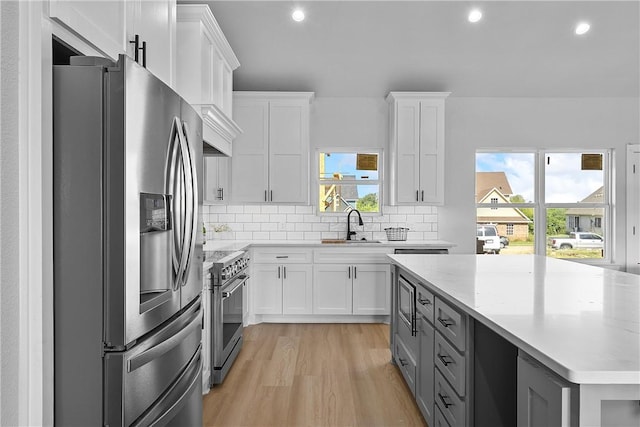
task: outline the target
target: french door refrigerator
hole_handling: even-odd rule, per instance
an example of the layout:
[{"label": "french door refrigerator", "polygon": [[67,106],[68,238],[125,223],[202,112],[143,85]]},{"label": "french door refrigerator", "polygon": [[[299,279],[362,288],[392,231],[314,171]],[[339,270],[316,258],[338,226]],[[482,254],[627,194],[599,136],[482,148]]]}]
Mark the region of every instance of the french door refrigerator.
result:
[{"label": "french door refrigerator", "polygon": [[59,426],[202,425],[201,338],[202,243],[198,225],[202,196],[202,122],[196,112],[171,89],[128,57],[121,55],[116,63],[101,58],[75,57],[70,66],[55,66],[53,71],[54,317],[54,422]]}]

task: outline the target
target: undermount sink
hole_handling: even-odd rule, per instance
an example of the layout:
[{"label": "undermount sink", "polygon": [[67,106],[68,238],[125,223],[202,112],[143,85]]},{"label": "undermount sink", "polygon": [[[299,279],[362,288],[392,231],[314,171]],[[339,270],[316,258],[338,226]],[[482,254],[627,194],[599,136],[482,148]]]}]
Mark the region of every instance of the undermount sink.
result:
[{"label": "undermount sink", "polygon": [[320,243],[327,244],[360,244],[377,243],[381,243],[381,241],[379,240],[357,240],[335,239],[323,239]]}]

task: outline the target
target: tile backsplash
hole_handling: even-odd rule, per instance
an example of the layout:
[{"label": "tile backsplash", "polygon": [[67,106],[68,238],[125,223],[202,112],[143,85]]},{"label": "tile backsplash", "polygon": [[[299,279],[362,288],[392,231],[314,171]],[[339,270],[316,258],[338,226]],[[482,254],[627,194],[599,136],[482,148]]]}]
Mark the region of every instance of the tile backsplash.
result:
[{"label": "tile backsplash", "polygon": [[[342,239],[346,237],[347,224],[346,222],[347,214],[335,214],[317,215],[314,206],[268,205],[203,205],[203,219],[207,232],[207,239],[266,240],[303,240]],[[351,217],[351,229],[357,232],[356,238],[386,240],[385,227],[409,227],[407,240],[427,240],[438,239],[437,216],[437,206],[383,206],[383,215],[362,215],[364,225],[359,227],[355,213]],[[231,231],[214,233],[214,226],[227,225]]]}]

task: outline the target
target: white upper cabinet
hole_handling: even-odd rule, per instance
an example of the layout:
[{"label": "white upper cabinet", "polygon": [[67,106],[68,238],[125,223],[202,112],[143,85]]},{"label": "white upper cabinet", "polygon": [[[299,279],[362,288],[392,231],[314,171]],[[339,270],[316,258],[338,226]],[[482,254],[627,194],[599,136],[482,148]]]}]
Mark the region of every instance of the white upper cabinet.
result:
[{"label": "white upper cabinet", "polygon": [[205,144],[204,155],[208,155],[208,146],[211,150],[228,156],[232,156],[232,141],[243,131],[232,118],[232,100],[233,72],[240,64],[218,24],[208,5],[192,4],[179,4],[177,8],[177,41],[179,48],[177,52],[177,78],[176,91],[196,108],[203,120],[203,137]]},{"label": "white upper cabinet", "polygon": [[391,92],[387,98],[390,108],[390,201],[391,205],[412,204],[421,204],[440,205],[444,203],[444,185],[445,99],[450,92]]},{"label": "white upper cabinet", "polygon": [[74,0],[68,1],[50,0],[49,5],[49,16],[77,34],[111,59],[116,60],[119,54],[127,54],[134,59],[136,53],[135,44],[131,43],[138,34],[138,63],[143,64],[143,57],[146,57],[146,67],[169,86],[175,87],[175,69],[176,35],[175,28],[176,0],[116,0],[102,1]]},{"label": "white upper cabinet", "polygon": [[234,118],[243,131],[234,143],[231,171],[231,200],[235,203],[309,203],[309,105],[313,97],[313,93],[260,92],[234,92]]}]

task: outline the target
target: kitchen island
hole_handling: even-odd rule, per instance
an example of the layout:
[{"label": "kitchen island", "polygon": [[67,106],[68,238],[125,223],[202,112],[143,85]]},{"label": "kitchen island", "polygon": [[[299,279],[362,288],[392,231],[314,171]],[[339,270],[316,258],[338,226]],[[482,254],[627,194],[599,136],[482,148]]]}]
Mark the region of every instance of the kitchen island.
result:
[{"label": "kitchen island", "polygon": [[[493,420],[517,418],[517,425],[640,425],[640,276],[542,256],[430,255],[388,255],[392,265],[392,352],[396,363],[405,371],[408,384],[414,382],[414,393],[429,423],[431,417],[445,425],[480,424],[478,418]],[[419,382],[423,371],[436,382],[436,391],[422,391]],[[502,385],[508,391],[498,403],[486,397]],[[421,368],[425,352],[434,352]],[[424,312],[424,322],[412,320],[411,315],[419,319]],[[431,319],[422,306],[431,307]],[[461,369],[451,371],[457,359]],[[501,366],[491,366],[497,359],[502,361]],[[508,400],[517,390],[515,402]],[[415,299],[405,304],[403,300],[411,297]]]}]

